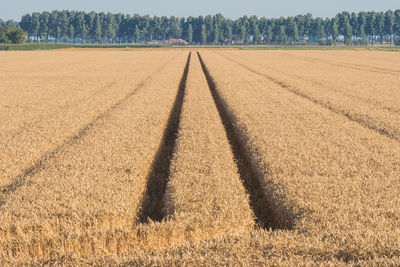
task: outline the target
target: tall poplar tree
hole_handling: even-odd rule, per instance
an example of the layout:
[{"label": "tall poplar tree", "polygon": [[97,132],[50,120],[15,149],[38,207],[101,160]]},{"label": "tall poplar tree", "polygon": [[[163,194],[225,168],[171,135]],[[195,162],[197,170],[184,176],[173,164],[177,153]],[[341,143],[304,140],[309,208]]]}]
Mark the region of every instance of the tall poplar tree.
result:
[{"label": "tall poplar tree", "polygon": [[141,33],[139,29],[138,25],[135,26],[134,35],[135,43],[138,43],[140,39],[141,35]]},{"label": "tall poplar tree", "polygon": [[188,27],[187,36],[187,40],[190,45],[193,41],[193,28],[191,24],[189,24]]},{"label": "tall poplar tree", "polygon": [[339,34],[338,23],[337,25],[336,19],[333,19],[332,22],[332,37],[333,45],[337,46],[336,45]]},{"label": "tall poplar tree", "polygon": [[204,44],[205,44],[207,40],[206,25],[203,23],[201,27],[201,43]]}]

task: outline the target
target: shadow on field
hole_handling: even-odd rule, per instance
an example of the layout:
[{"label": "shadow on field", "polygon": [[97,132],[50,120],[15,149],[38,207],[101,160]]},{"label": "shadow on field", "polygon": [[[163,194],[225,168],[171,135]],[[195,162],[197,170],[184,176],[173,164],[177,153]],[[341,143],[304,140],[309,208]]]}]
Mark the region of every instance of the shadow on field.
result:
[{"label": "shadow on field", "polygon": [[256,225],[265,229],[292,229],[292,223],[288,221],[283,224],[277,221],[271,207],[272,206],[266,195],[262,181],[265,177],[260,177],[259,173],[249,153],[245,148],[245,144],[238,129],[235,128],[234,123],[234,119],[216,88],[215,83],[203,61],[203,60],[199,52],[197,52],[203,71],[208,83],[209,87],[211,93],[225,129],[235,160],[243,185],[249,195],[250,201],[250,205],[256,217]]},{"label": "shadow on field", "polygon": [[155,221],[162,221],[164,215],[162,211],[164,200],[164,196],[170,173],[170,167],[174,149],[178,133],[185,91],[191,56],[191,52],[190,51],[179,86],[178,91],[163,136],[160,146],[151,166],[151,170],[147,179],[147,184],[139,214],[139,222],[146,223],[150,220]]},{"label": "shadow on field", "polygon": [[400,139],[399,137],[400,133],[397,129],[392,129],[388,126],[384,125],[383,126],[378,123],[373,123],[369,120],[368,116],[359,116],[361,115],[351,113],[336,106],[330,103],[314,97],[310,95],[305,93],[299,89],[288,84],[271,76],[254,69],[234,59],[222,54],[219,54],[223,57],[230,61],[235,63],[245,69],[249,71],[265,78],[291,93],[309,101],[322,107],[336,114],[344,117],[360,125],[365,128],[376,132],[381,135],[392,139],[400,143]]},{"label": "shadow on field", "polygon": [[0,189],[0,207],[6,204],[7,199],[9,195],[17,191],[21,187],[26,184],[28,179],[35,175],[44,169],[49,160],[53,159],[68,147],[78,143],[82,138],[89,134],[90,130],[96,126],[99,122],[109,116],[112,112],[118,108],[126,102],[132,97],[142,88],[143,88],[146,82],[153,77],[153,75],[159,72],[163,69],[167,67],[170,61],[168,61],[160,67],[152,74],[148,76],[141,82],[137,86],[137,87],[127,94],[127,95],[98,115],[91,121],[80,129],[75,135],[68,138],[61,144],[52,150],[48,152],[43,155],[32,165],[23,170],[21,174],[16,177],[7,185]]}]

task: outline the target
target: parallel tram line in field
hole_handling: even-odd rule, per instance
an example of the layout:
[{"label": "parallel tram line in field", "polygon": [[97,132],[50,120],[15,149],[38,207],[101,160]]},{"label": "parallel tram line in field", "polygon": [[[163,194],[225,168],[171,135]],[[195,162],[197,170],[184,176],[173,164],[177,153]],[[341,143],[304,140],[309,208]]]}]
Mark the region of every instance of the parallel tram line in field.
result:
[{"label": "parallel tram line in field", "polygon": [[[20,125],[15,129],[14,129],[8,133],[8,137],[6,137],[6,141],[7,143],[7,139],[11,140],[22,133],[30,130],[30,128],[36,124],[37,124],[43,120],[45,116],[43,115],[38,117],[34,119],[36,120],[31,120],[27,122],[25,122]],[[82,97],[77,100],[73,102],[68,102],[58,107],[58,109],[54,111],[51,115],[54,116],[60,113],[62,113],[65,108],[69,108],[73,105],[75,106],[85,102],[87,99],[86,95],[85,97]],[[95,95],[103,93],[103,89],[112,87],[118,84],[118,81],[114,81],[109,83],[104,86],[98,91],[92,92],[94,93],[88,97],[92,97]]]},{"label": "parallel tram line in field", "polygon": [[2,222],[0,229],[0,256],[10,258],[21,257],[46,258],[75,253],[82,255],[97,255],[107,248],[111,251],[120,251],[125,243],[114,243],[115,239],[130,238],[125,242],[131,242],[137,247],[140,234],[135,233],[135,228],[147,229],[147,226],[138,226],[138,209],[141,205],[143,193],[146,189],[146,179],[167,122],[182,74],[181,72],[186,62],[186,53],[179,53],[178,59],[168,63],[170,68],[163,68],[157,75],[149,77],[149,81],[141,85],[139,89],[132,92],[101,115],[87,127],[81,131],[81,135],[72,138],[51,155],[38,164],[38,169],[22,183],[14,193],[9,193],[7,201],[0,207],[0,215]]},{"label": "parallel tram line in field", "polygon": [[[394,87],[390,92],[377,81],[385,82],[384,76],[378,75],[377,80],[370,79],[374,77],[368,74],[367,79],[356,76],[339,78],[340,74],[330,73],[336,71],[343,72],[345,68],[333,66],[325,71],[327,72],[317,72],[322,76],[316,75],[315,70],[320,71],[323,63],[322,58],[320,62],[315,62],[319,65],[309,64],[305,66],[300,61],[292,60],[302,56],[295,53],[281,52],[275,52],[265,58],[266,54],[263,54],[265,60],[271,60],[270,64],[263,63],[262,68],[264,72],[268,70],[281,76],[287,76],[290,80],[295,80],[311,84],[314,87],[324,90],[328,93],[326,97],[331,98],[332,95],[339,96],[346,96],[347,99],[357,100],[358,104],[366,104],[370,106],[375,110],[383,114],[388,115],[387,111],[394,113],[400,113],[398,106],[394,99],[399,95]],[[235,54],[237,59],[245,60],[248,63],[252,62],[259,66],[252,56],[245,57]],[[389,77],[392,83],[396,81],[396,77]],[[288,57],[288,60],[280,60],[280,56]],[[359,72],[365,75],[367,71],[359,69]],[[355,82],[361,85],[355,86],[351,85]],[[324,59],[329,57],[329,55],[324,54]],[[300,88],[309,90],[310,88]],[[303,86],[309,87],[309,84]],[[378,93],[378,97],[374,96]]]},{"label": "parallel tram line in field", "polygon": [[254,215],[249,204],[249,198],[242,184],[226,132],[209,88],[198,57],[195,53],[191,60],[186,85],[185,96],[177,135],[176,144],[170,166],[168,183],[165,191],[163,211],[165,218],[160,226],[167,229],[171,226],[171,242],[176,238],[182,244],[189,242],[193,243],[206,239],[218,238],[231,234],[253,231],[255,224]]},{"label": "parallel tram line in field", "polygon": [[324,59],[324,60],[318,58],[312,57],[305,57],[297,55],[296,56],[292,55],[289,55],[285,53],[281,53],[284,55],[292,57],[295,57],[304,61],[321,63],[350,69],[367,71],[375,73],[385,74],[390,75],[394,75],[398,76],[400,73],[400,71],[397,70],[373,67],[369,67],[362,65],[352,63],[344,62],[338,62]]},{"label": "parallel tram line in field", "polygon": [[260,227],[277,229],[275,228],[282,228],[290,229],[293,223],[288,220],[280,222],[276,220],[276,215],[271,209],[271,204],[266,196],[264,189],[263,177],[260,175],[256,165],[251,158],[251,154],[247,151],[245,142],[241,136],[244,134],[234,127],[235,118],[218,92],[215,83],[208,70],[199,52],[198,56],[216,106],[223,123],[227,136],[228,137],[243,184],[250,196],[250,204],[257,218],[257,223]]},{"label": "parallel tram line in field", "polygon": [[[66,54],[62,52],[53,52],[48,56],[56,59],[47,61],[57,63],[57,58],[62,60],[66,59],[70,66],[60,64],[53,66],[47,66],[45,58],[38,55],[34,56],[40,59],[20,67],[15,66],[15,80],[7,76],[0,82],[0,91],[5,92],[0,97],[0,105],[4,104],[0,112],[0,149],[1,153],[0,170],[0,189],[10,183],[26,169],[34,165],[42,156],[51,151],[76,134],[95,118],[127,95],[144,81],[152,79],[150,73],[156,73],[161,69],[166,67],[181,51],[177,51],[173,53],[157,52],[146,52],[141,54],[129,53],[116,53],[112,55],[101,53],[94,59],[95,55],[72,52]],[[20,62],[22,55],[17,54],[5,57],[5,62]],[[150,59],[156,61],[151,66],[143,68]],[[112,64],[102,67],[103,62]],[[115,62],[121,62],[117,66]]]},{"label": "parallel tram line in field", "polygon": [[96,126],[97,122],[107,117],[112,112],[133,96],[139,90],[144,86],[146,82],[163,69],[171,62],[168,61],[164,64],[152,74],[148,76],[145,80],[139,83],[136,88],[129,93],[122,99],[117,102],[108,108],[103,112],[97,116],[91,121],[80,129],[78,131],[75,135],[70,137],[62,142],[59,146],[41,156],[34,164],[28,167],[21,172],[21,174],[16,177],[8,184],[4,186],[0,189],[1,194],[0,197],[0,206],[4,205],[9,194],[13,193],[26,182],[27,179],[32,176],[41,171],[48,160],[55,157],[67,147],[75,144],[84,136],[88,133],[90,129]]},{"label": "parallel tram line in field", "polygon": [[[376,99],[372,99],[359,94],[357,94],[353,92],[347,92],[343,90],[341,90],[337,88],[329,87],[329,91],[331,91],[349,98],[354,98],[366,104],[373,105],[380,108],[380,109],[395,113],[400,113],[400,108],[398,109],[391,107],[387,106],[381,102],[377,101]],[[318,81],[293,73],[286,72],[281,70],[278,68],[274,68],[274,71],[281,74],[286,75],[290,75],[290,77],[295,78],[299,80],[307,82],[319,87],[320,88],[324,88],[328,86],[322,82]],[[226,57],[224,54],[218,53],[221,55]],[[271,69],[273,68],[272,66]]]},{"label": "parallel tram line in field", "polygon": [[134,95],[144,84],[140,83],[138,87],[122,99],[109,108],[104,112],[100,114],[96,117],[89,123],[79,130],[77,134],[67,139],[60,145],[51,151],[45,154],[33,165],[29,167],[22,171],[22,174],[13,179],[11,183],[5,186],[1,190],[2,196],[0,199],[0,206],[4,205],[5,203],[6,196],[10,194],[15,192],[18,188],[25,184],[26,180],[30,177],[41,171],[48,160],[55,157],[67,147],[75,144],[83,137],[89,132],[89,130],[96,126],[97,122],[107,117],[111,112],[117,108],[128,99]]},{"label": "parallel tram line in field", "polygon": [[306,98],[297,96],[276,83],[240,66],[220,57],[216,57],[214,52],[201,53],[221,95],[236,117],[235,125],[242,131],[253,157],[262,171],[264,178],[271,186],[265,187],[268,197],[275,197],[275,202],[282,205],[271,208],[278,214],[284,211],[283,206],[297,215],[293,229],[289,234],[294,233],[283,247],[284,251],[294,239],[305,237],[310,240],[296,244],[308,251],[316,258],[334,258],[344,262],[370,259],[375,257],[398,256],[399,239],[398,222],[400,212],[398,202],[399,187],[397,181],[399,176],[400,150],[399,142],[382,135],[310,101]]},{"label": "parallel tram line in field", "polygon": [[147,181],[146,191],[143,197],[139,219],[142,222],[148,222],[150,219],[154,221],[161,221],[164,216],[162,210],[164,203],[163,199],[165,193],[165,189],[169,180],[171,161],[176,142],[181,115],[185,92],[186,83],[188,74],[191,56],[191,52],[190,51],[187,61],[179,86],[173,107],[169,116],[168,122],[163,134],[163,138],[157,153],[153,161],[152,166]]},{"label": "parallel tram line in field", "polygon": [[[4,111],[7,111],[7,107],[12,109],[12,104],[17,105],[19,103],[13,103],[12,100],[18,100],[28,106],[21,105],[20,107],[27,107],[31,108],[51,106],[52,117],[70,107],[78,105],[99,94],[104,94],[106,88],[111,88],[123,79],[116,79],[111,75],[107,77],[101,76],[95,71],[98,67],[98,62],[90,62],[90,57],[81,56],[78,58],[73,55],[63,65],[51,66],[44,66],[37,62],[32,67],[32,63],[22,67],[12,66],[13,70],[14,78],[7,75],[1,76],[6,70],[0,69],[0,90],[6,93],[10,91],[20,90],[20,93],[11,99],[7,98],[12,94],[5,95],[0,101],[6,103]],[[34,112],[26,117],[22,118],[22,123],[16,122],[8,126],[17,126],[16,128],[10,127],[3,132],[8,136],[15,136],[34,125],[41,122],[45,119],[47,114],[42,113],[36,114],[34,108]],[[17,62],[22,59],[14,55],[7,61],[13,60]],[[103,84],[98,83],[99,76],[105,78]],[[51,53],[50,57],[58,57]],[[15,111],[9,115],[17,115]],[[6,101],[11,101],[11,107]],[[132,71],[138,71],[135,67]],[[26,84],[26,80],[29,80],[29,84]],[[97,63],[96,65],[90,65],[93,63]],[[65,65],[70,66],[65,69]],[[19,111],[21,114],[24,110]],[[28,99],[27,95],[31,96]],[[30,60],[35,61],[35,59]]]},{"label": "parallel tram line in field", "polygon": [[[58,249],[67,249],[64,255],[75,251],[76,247],[68,248],[68,244],[72,244],[79,241],[82,255],[98,255],[100,249],[107,253],[118,253],[139,249],[146,251],[155,246],[165,246],[174,247],[183,244],[245,231],[251,231],[254,226],[253,214],[249,206],[248,198],[236,171],[228,140],[199,62],[196,57],[198,66],[190,66],[194,71],[190,77],[190,90],[187,101],[183,102],[189,71],[190,55],[189,55],[169,117],[157,152],[147,176],[147,186],[142,186],[147,192],[143,194],[139,203],[139,213],[131,228],[112,228],[104,232],[101,220],[104,215],[100,215],[99,219],[89,220],[83,228],[76,222],[72,225],[65,225],[66,229],[76,226],[81,234],[65,232],[66,238],[56,237],[57,242],[61,238],[63,246],[57,245]],[[44,244],[51,241],[44,236],[21,244],[20,253],[10,253],[15,256],[27,253],[33,258],[59,255]],[[10,230],[0,228],[0,235],[5,236],[28,237],[35,228],[34,226],[25,227],[17,224]],[[33,253],[38,253],[32,242],[36,242],[44,249],[50,249],[33,257]],[[189,170],[185,160],[192,160],[201,164]],[[186,123],[177,132],[180,119]],[[191,141],[199,136],[199,142],[195,144]],[[12,249],[3,244],[3,251]],[[163,193],[165,184],[169,192]],[[33,246],[30,250],[23,246]],[[189,200],[182,196],[189,195]],[[131,174],[127,168],[124,172]],[[45,223],[56,224],[50,221]],[[175,146],[176,139],[179,144]],[[214,152],[208,157],[210,151]],[[170,173],[172,167],[174,172]],[[196,189],[200,192],[192,191]],[[181,112],[182,107],[185,111]],[[196,126],[191,128],[197,122]]]},{"label": "parallel tram line in field", "polygon": [[374,131],[382,135],[397,141],[400,142],[400,130],[392,128],[388,128],[383,122],[383,126],[378,124],[382,124],[382,122],[379,123],[365,119],[364,116],[357,115],[343,109],[341,109],[330,103],[313,97],[292,86],[265,73],[257,70],[237,60],[227,56],[223,54],[220,55],[225,58],[258,75],[268,79],[281,87],[296,95],[308,100],[333,112],[359,124],[364,127]]},{"label": "parallel tram line in field", "polygon": [[[400,207],[398,180],[400,172],[400,141],[390,128],[381,134],[376,124],[371,128],[358,121],[357,112],[364,115],[367,123],[370,113],[384,122],[389,118],[370,110],[367,101],[356,101],[350,94],[356,94],[360,86],[348,94],[341,94],[341,87],[334,93],[319,94],[324,79],[300,71],[291,79],[281,71],[260,67],[268,57],[252,58],[250,53],[248,60],[238,54],[202,50],[176,54],[175,58],[163,65],[158,61],[157,69],[150,64],[143,66],[142,74],[136,76],[135,89],[123,86],[131,82],[120,83],[118,92],[105,102],[87,100],[95,114],[70,124],[77,129],[74,134],[62,135],[61,144],[41,155],[38,160],[0,190],[0,264],[18,265],[25,264],[164,265],[234,265],[238,263],[251,266],[270,265],[355,265],[387,263],[397,264],[400,258]],[[61,116],[49,121],[50,130],[69,117]],[[380,95],[382,103],[392,104],[387,96]],[[305,79],[317,86],[304,89]],[[44,109],[36,114],[45,114],[49,109]],[[55,89],[48,98],[58,95]],[[272,62],[279,66],[277,59],[272,57]]]}]

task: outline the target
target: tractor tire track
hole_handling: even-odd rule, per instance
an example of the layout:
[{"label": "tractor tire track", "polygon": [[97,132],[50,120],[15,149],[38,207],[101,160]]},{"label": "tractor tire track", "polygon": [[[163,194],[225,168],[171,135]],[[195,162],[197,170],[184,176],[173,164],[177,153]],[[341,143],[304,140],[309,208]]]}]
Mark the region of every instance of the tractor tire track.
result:
[{"label": "tractor tire track", "polygon": [[329,110],[338,115],[343,116],[352,121],[357,123],[363,127],[371,130],[383,136],[387,137],[396,141],[400,142],[400,131],[396,129],[392,129],[383,123],[381,122],[379,123],[375,121],[367,115],[361,115],[353,114],[348,111],[338,108],[330,103],[314,98],[302,92],[298,89],[287,84],[283,81],[277,79],[271,76],[256,70],[238,61],[227,56],[223,55],[228,60],[237,64],[243,68],[249,71],[265,78],[269,80],[284,89],[298,96],[308,100],[316,104]]},{"label": "tractor tire track", "polygon": [[[358,100],[364,103],[372,105],[377,107],[382,110],[394,113],[400,113],[400,109],[391,107],[385,106],[380,102],[373,99],[366,98],[359,95],[356,95],[344,92],[343,90],[336,89],[329,86],[326,86],[324,83],[320,82],[310,79],[291,73],[286,73],[282,71],[275,69],[271,67],[265,67],[267,68],[275,70],[274,71],[283,75],[288,75],[297,79],[304,82],[312,83],[312,84],[322,88],[327,88],[331,91],[340,94],[349,98],[353,98]],[[220,55],[228,59],[232,59],[231,58],[219,52],[216,52]],[[279,53],[285,56],[289,56],[287,54],[281,53]],[[292,56],[295,57],[297,56]]]},{"label": "tractor tire track", "polygon": [[97,116],[91,121],[80,129],[76,134],[66,139],[57,147],[41,156],[35,163],[30,166],[26,168],[7,185],[0,189],[0,207],[6,204],[7,199],[9,195],[15,192],[22,186],[26,183],[28,179],[41,171],[49,160],[55,157],[63,151],[68,147],[78,143],[80,139],[81,139],[88,134],[90,130],[98,125],[99,122],[107,117],[115,110],[137,93],[140,89],[144,87],[145,83],[149,80],[155,75],[167,67],[170,61],[168,61],[164,64],[153,73],[145,78],[143,81],[138,84],[136,88],[129,93],[123,98],[108,108],[103,112]]},{"label": "tractor tire track", "polygon": [[292,229],[294,222],[288,218],[293,218],[293,216],[286,216],[284,223],[282,220],[278,220],[276,214],[280,212],[281,214],[286,213],[281,210],[275,210],[272,208],[280,205],[275,203],[271,203],[266,195],[264,188],[264,177],[258,169],[256,164],[246,146],[246,142],[243,137],[243,133],[235,126],[236,119],[230,110],[218,91],[214,80],[210,74],[199,52],[198,51],[198,56],[211,93],[223,124],[236,162],[243,185],[248,193],[250,200],[250,205],[256,217],[256,224],[260,227],[266,229]]},{"label": "tractor tire track", "polygon": [[183,73],[175,100],[168,119],[167,125],[164,131],[162,140],[158,149],[158,151],[153,161],[150,172],[147,178],[146,190],[142,198],[142,204],[139,213],[139,222],[143,223],[147,223],[150,221],[156,221],[160,222],[164,217],[162,209],[164,205],[164,197],[170,174],[170,167],[177,138],[181,116],[182,109],[185,93],[187,79],[188,75],[191,56],[191,52],[190,51]]},{"label": "tractor tire track", "polygon": [[[121,80],[123,80],[127,77],[125,76],[117,80],[109,82],[109,83],[95,91],[91,92],[89,96],[82,97],[75,100],[65,102],[64,104],[58,107],[57,108],[51,115],[51,116],[55,116],[61,113],[67,108],[74,106],[76,106],[85,102],[88,98],[92,98],[101,94],[106,89],[119,84]],[[40,115],[35,118],[35,119],[24,123],[17,128],[13,130],[9,133],[9,137],[5,140],[10,140],[23,133],[24,132],[29,131],[30,128],[34,125],[36,125],[43,120],[45,116],[44,115]],[[168,62],[161,66],[165,65],[176,57],[178,55],[174,55],[171,59],[166,61]]]},{"label": "tractor tire track", "polygon": [[[290,55],[290,57],[294,57],[307,62],[321,63],[333,66],[343,67],[345,68],[364,71],[389,75],[393,75],[398,76],[400,72],[400,71],[395,70],[391,70],[383,68],[369,67],[361,65],[348,63],[331,61],[332,60],[324,60],[312,57],[305,57]],[[282,53],[280,54],[284,55],[289,56],[288,54]]]}]

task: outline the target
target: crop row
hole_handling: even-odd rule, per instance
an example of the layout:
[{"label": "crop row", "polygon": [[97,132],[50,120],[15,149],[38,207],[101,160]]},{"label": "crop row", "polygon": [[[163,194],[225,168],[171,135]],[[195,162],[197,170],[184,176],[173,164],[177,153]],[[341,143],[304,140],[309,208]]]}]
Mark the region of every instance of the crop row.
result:
[{"label": "crop row", "polygon": [[[29,258],[52,257],[62,254],[95,255],[102,252],[108,242],[106,236],[109,231],[131,229],[138,221],[137,214],[146,186],[148,173],[157,150],[173,103],[186,59],[188,53],[179,53],[175,59],[168,62],[168,68],[164,67],[149,79],[142,79],[138,88],[132,91],[136,84],[129,84],[130,80],[123,82],[130,92],[85,126],[74,136],[55,149],[53,153],[46,154],[36,166],[35,171],[28,174],[17,188],[4,196],[0,213],[2,223],[0,229],[2,258]],[[141,66],[147,74],[145,78],[154,71],[154,66]],[[76,113],[74,117],[85,116],[85,114]],[[99,108],[99,103],[91,109]]]},{"label": "crop row", "polygon": [[0,243],[2,257],[12,262],[29,262],[71,255],[94,258],[104,255],[118,255],[165,246],[171,247],[217,237],[252,231],[255,226],[254,214],[249,204],[249,197],[245,190],[246,182],[238,171],[237,158],[233,151],[205,75],[197,55],[189,55],[182,78],[182,69],[185,53],[180,53],[176,58],[168,63],[168,68],[163,67],[154,75],[140,83],[139,87],[98,115],[74,136],[43,156],[12,183],[2,187]]},{"label": "crop row", "polygon": [[[345,58],[313,61],[298,52],[292,62],[284,63],[279,60],[288,56],[289,52],[219,51],[203,51],[197,52],[142,52],[134,56],[137,64],[120,74],[114,60],[131,63],[120,58],[103,58],[115,76],[96,82],[105,72],[100,72],[93,77],[91,89],[74,95],[85,82],[82,76],[75,74],[73,91],[68,91],[69,85],[61,82],[39,89],[41,93],[31,94],[28,76],[21,80],[21,97],[6,105],[13,95],[6,86],[19,86],[9,78],[18,74],[19,63],[8,73],[0,69],[0,89],[4,92],[1,109],[15,115],[30,108],[34,111],[25,118],[2,117],[4,130],[2,143],[6,160],[1,165],[2,172],[0,212],[0,256],[8,263],[90,262],[100,264],[111,263],[171,265],[198,263],[206,265],[243,263],[249,265],[284,265],[324,263],[393,263],[398,259],[400,206],[398,180],[400,173],[400,146],[396,134],[396,111],[385,107],[396,108],[386,94],[397,94],[393,87],[397,80],[391,73],[376,73],[388,67],[378,60],[374,70],[363,63],[348,63]],[[49,70],[41,62],[29,64],[45,69],[32,76],[33,84],[40,82]],[[85,67],[99,62],[89,56],[92,62],[87,65],[76,59],[71,62],[83,73]],[[364,91],[357,81],[371,83],[378,79],[377,88]],[[64,74],[69,67],[58,66],[60,79],[72,80]],[[334,79],[319,69],[322,65],[333,72]],[[378,85],[387,78],[388,88]],[[375,78],[368,77],[367,72],[374,72]],[[34,143],[29,154],[28,143]],[[42,110],[35,110],[35,106],[42,106]],[[301,68],[304,61],[310,64]]]},{"label": "crop row", "polygon": [[[233,52],[218,53],[208,51],[201,54],[228,109],[234,118],[235,127],[242,133],[242,137],[247,145],[246,149],[256,165],[272,210],[276,222],[289,221],[293,230],[292,237],[286,239],[287,246],[304,235],[308,241],[303,240],[302,245],[310,248],[314,255],[328,255],[332,258],[348,261],[366,259],[373,257],[398,256],[399,236],[397,229],[400,213],[398,199],[399,189],[396,182],[400,173],[400,145],[395,139],[389,138],[323,106],[310,99],[294,93],[286,87],[260,74],[265,69],[259,67],[257,72],[229,60]],[[261,56],[258,60],[260,67],[265,63]],[[281,83],[290,84],[290,80],[286,78]],[[318,90],[318,88],[307,87],[308,90]],[[253,58],[250,62],[258,61]]]},{"label": "crop row", "polygon": [[256,54],[250,51],[243,54],[222,53],[225,57],[229,57],[232,61],[240,64],[246,68],[268,79],[298,95],[308,99],[367,128],[377,131],[381,134],[400,141],[400,114],[398,98],[399,94],[397,87],[399,80],[397,75],[393,75],[393,72],[378,72],[365,68],[346,68],[342,66],[351,66],[355,63],[331,64],[329,60],[320,59],[316,62],[310,61],[310,57],[297,54],[292,55],[287,53],[265,54]]}]

